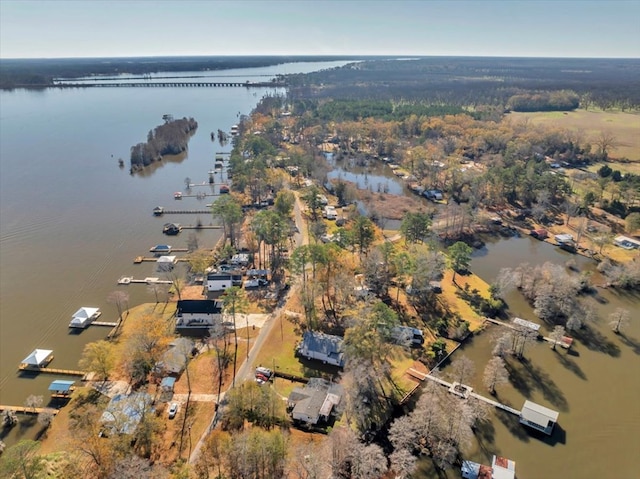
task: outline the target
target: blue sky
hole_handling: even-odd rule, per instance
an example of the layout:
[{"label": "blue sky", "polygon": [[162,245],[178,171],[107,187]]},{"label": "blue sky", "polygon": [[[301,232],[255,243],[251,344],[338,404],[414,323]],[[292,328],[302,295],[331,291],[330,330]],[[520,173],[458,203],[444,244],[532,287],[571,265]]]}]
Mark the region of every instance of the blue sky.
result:
[{"label": "blue sky", "polygon": [[605,1],[563,0],[442,1],[432,0],[409,1],[325,0],[252,1],[94,0],[61,1],[0,0],[0,58],[17,58],[193,55],[326,54],[520,56],[591,57],[640,57],[640,0]]}]

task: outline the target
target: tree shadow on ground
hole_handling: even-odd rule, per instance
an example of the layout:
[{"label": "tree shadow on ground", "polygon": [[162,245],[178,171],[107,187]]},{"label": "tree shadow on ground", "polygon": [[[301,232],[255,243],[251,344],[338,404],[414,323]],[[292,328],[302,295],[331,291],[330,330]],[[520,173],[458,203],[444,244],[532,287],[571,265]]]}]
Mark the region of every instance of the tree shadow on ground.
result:
[{"label": "tree shadow on ground", "polygon": [[515,389],[522,393],[526,397],[530,397],[533,387],[533,385],[528,376],[523,375],[518,366],[519,362],[515,359],[511,361],[505,361],[505,366],[508,371],[509,375],[509,381]]},{"label": "tree shadow on ground", "polygon": [[541,391],[544,397],[558,409],[564,412],[568,411],[568,403],[563,393],[551,379],[549,375],[545,372],[531,363],[526,358],[522,358],[517,361],[507,362],[507,368],[509,372],[509,379],[512,385],[521,393],[526,397],[531,397],[533,390],[537,389]]},{"label": "tree shadow on ground", "polygon": [[569,410],[568,403],[565,396],[559,388],[546,372],[534,365],[524,357],[521,361],[524,367],[523,369],[528,373],[531,380],[536,387],[542,392],[543,396],[547,400],[561,411],[566,412]]},{"label": "tree shadow on ground", "polygon": [[569,357],[568,352],[564,355],[561,351],[555,350],[555,356],[558,360],[562,366],[563,366],[567,369],[572,372],[582,380],[587,380],[586,375],[580,367],[574,360]]},{"label": "tree shadow on ground", "polygon": [[619,337],[621,342],[625,345],[629,347],[636,355],[640,355],[640,342],[634,338],[628,336],[623,333],[619,333]]},{"label": "tree shadow on ground", "polygon": [[509,431],[512,435],[518,439],[523,442],[529,442],[530,436],[523,425],[519,421],[519,417],[506,411],[496,410],[496,416],[500,421]]},{"label": "tree shadow on ground", "polygon": [[620,354],[620,348],[601,333],[588,325],[586,325],[575,332],[575,338],[585,345],[588,349],[604,353],[613,357],[618,357]]},{"label": "tree shadow on ground", "polygon": [[485,454],[490,454],[494,447],[495,433],[495,429],[491,421],[483,421],[474,427],[473,430],[476,438],[481,449]]}]

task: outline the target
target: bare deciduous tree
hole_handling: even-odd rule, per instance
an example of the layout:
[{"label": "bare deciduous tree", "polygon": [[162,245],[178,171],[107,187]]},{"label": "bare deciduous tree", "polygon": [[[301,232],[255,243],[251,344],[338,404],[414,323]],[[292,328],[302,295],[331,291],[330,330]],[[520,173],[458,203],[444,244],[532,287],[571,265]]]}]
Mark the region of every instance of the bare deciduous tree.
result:
[{"label": "bare deciduous tree", "polygon": [[37,418],[38,423],[42,425],[44,428],[48,428],[52,422],[55,416],[54,414],[54,410],[49,408],[42,410],[38,415]]},{"label": "bare deciduous tree", "polygon": [[553,340],[552,347],[553,350],[557,350],[556,349],[557,344],[561,343],[563,338],[565,334],[565,327],[561,326],[562,325],[558,325],[554,327],[554,329],[550,334],[550,338]]},{"label": "bare deciduous tree", "polygon": [[43,396],[39,395],[34,395],[32,394],[27,397],[25,401],[25,407],[31,409],[35,412],[36,409],[42,406],[44,400]]},{"label": "bare deciduous tree", "polygon": [[394,450],[390,457],[391,468],[395,475],[393,476],[397,479],[408,479],[414,471],[416,467],[417,458],[408,450],[405,448]]},{"label": "bare deciduous tree", "polygon": [[489,360],[484,370],[483,381],[486,386],[492,394],[495,394],[495,389],[497,385],[507,383],[509,375],[505,365],[505,361],[500,357],[496,356]]},{"label": "bare deciduous tree", "polygon": [[461,384],[463,384],[472,377],[475,371],[475,363],[470,359],[466,356],[461,356],[452,362],[451,367],[452,371],[451,375],[454,380]]},{"label": "bare deciduous tree", "polygon": [[630,318],[630,312],[622,308],[617,308],[614,312],[610,314],[609,318],[610,320],[609,324],[611,327],[614,333],[618,334],[628,325]]}]

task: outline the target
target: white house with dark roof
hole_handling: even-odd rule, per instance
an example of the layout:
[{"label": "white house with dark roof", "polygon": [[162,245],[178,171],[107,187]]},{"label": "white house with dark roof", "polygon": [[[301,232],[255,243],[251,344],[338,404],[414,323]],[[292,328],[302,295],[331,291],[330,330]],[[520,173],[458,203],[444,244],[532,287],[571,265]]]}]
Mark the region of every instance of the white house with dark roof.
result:
[{"label": "white house with dark roof", "polygon": [[177,303],[176,316],[176,331],[183,332],[187,330],[205,330],[222,320],[222,306],[218,301],[208,300],[179,300]]},{"label": "white house with dark roof", "polygon": [[522,408],[520,418],[520,423],[549,435],[551,434],[554,426],[557,421],[559,414],[558,412],[550,409],[528,400],[526,400]]},{"label": "white house with dark roof", "polygon": [[302,342],[298,345],[297,352],[300,355],[310,360],[313,359],[321,361],[324,363],[342,367],[344,366],[343,340],[341,337],[314,331],[305,331]]},{"label": "white house with dark roof", "polygon": [[321,378],[311,378],[305,386],[296,388],[292,391],[288,398],[287,406],[293,419],[300,422],[313,425],[327,421],[335,407],[339,405],[343,394],[343,388],[338,384],[331,383]]}]

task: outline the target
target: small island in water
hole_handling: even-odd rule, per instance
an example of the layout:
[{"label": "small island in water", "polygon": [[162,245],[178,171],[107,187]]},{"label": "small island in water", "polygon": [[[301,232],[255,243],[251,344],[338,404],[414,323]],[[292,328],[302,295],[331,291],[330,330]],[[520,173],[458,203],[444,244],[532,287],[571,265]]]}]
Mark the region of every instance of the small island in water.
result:
[{"label": "small island in water", "polygon": [[188,141],[199,125],[193,118],[174,119],[172,115],[163,115],[164,124],[158,126],[153,130],[149,131],[146,142],[134,145],[131,149],[130,164],[131,162],[131,173],[136,172],[154,162],[162,160],[162,155],[177,155],[186,151],[188,147]]}]

